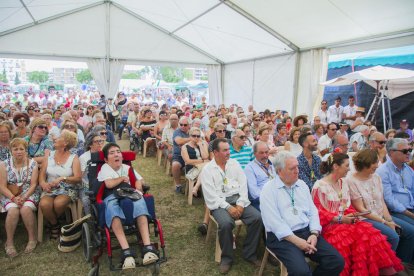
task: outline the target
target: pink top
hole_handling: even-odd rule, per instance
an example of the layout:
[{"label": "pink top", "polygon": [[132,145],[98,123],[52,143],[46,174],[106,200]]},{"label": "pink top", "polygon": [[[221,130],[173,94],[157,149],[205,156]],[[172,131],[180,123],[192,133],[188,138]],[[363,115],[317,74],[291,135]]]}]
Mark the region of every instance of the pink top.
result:
[{"label": "pink top", "polygon": [[357,199],[362,198],[365,208],[369,210],[374,214],[383,217],[384,204],[383,195],[383,190],[381,178],[377,174],[373,174],[371,178],[367,180],[360,180],[355,177],[354,174],[350,174],[346,179],[349,185],[351,198],[353,200]]}]

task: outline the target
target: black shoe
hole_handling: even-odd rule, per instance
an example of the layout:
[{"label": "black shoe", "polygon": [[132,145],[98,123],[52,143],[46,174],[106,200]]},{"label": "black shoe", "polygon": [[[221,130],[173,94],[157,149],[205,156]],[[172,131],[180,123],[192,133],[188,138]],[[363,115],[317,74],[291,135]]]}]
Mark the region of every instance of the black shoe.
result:
[{"label": "black shoe", "polygon": [[199,225],[197,229],[198,229],[198,230],[203,236],[207,234],[208,226],[206,223],[203,223]]}]

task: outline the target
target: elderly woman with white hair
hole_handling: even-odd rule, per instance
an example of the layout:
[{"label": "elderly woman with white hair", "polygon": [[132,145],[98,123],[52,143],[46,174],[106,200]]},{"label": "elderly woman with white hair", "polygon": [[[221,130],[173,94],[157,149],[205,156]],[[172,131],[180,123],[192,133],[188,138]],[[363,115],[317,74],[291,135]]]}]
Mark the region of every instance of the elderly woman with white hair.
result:
[{"label": "elderly woman with white hair", "polygon": [[90,131],[86,137],[85,144],[85,151],[79,158],[81,170],[82,178],[82,183],[83,189],[80,190],[80,197],[83,203],[85,214],[89,214],[89,197],[85,194],[89,189],[88,167],[88,163],[91,159],[91,153],[97,152],[101,151],[105,144],[105,140],[103,136],[101,136],[99,132],[94,132]]},{"label": "elderly woman with white hair", "polygon": [[356,152],[363,149],[368,148],[368,139],[370,132],[370,130],[368,126],[364,125],[361,125],[357,127],[358,131],[358,132],[351,136],[349,146],[349,151],[352,152]]}]

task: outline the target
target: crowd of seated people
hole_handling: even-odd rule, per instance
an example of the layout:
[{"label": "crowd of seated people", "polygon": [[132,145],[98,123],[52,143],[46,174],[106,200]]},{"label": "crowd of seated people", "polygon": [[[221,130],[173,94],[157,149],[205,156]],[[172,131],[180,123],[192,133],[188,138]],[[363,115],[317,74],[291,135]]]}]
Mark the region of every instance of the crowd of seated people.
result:
[{"label": "crowd of seated people", "polygon": [[[400,121],[400,128],[381,133],[368,121],[364,120],[365,108],[356,106],[354,97],[349,97],[347,106],[342,106],[340,96],[330,107],[324,99],[317,116],[311,117],[304,113],[292,118],[287,112],[266,110],[258,113],[251,105],[246,111],[238,105],[208,106],[204,99],[194,106],[170,96],[166,101],[127,97],[120,93],[115,101],[101,97],[93,104],[52,105],[40,106],[35,102],[24,108],[15,108],[12,115],[9,103],[7,116],[0,115],[0,175],[0,204],[7,213],[5,251],[11,257],[18,255],[13,238],[17,223],[21,215],[28,234],[28,241],[24,252],[31,253],[36,247],[34,213],[39,207],[49,225],[51,238],[59,238],[60,218],[70,204],[79,198],[83,201],[84,211],[88,211],[88,163],[92,153],[104,150],[106,165],[97,178],[110,190],[124,182],[130,183],[127,177],[128,168],[123,166],[119,146],[115,145],[115,134],[122,139],[126,135],[138,137],[141,142],[147,141],[147,147],[161,150],[170,164],[175,193],[182,194],[184,187],[182,175],[191,172],[187,177],[196,183],[191,194],[199,196],[201,190],[205,203],[205,212],[198,229],[202,235],[207,233],[210,215],[217,221],[221,254],[220,273],[228,273],[234,261],[232,229],[239,218],[247,227],[247,235],[243,248],[243,258],[255,266],[260,264],[257,248],[262,236],[266,237],[266,245],[287,268],[289,274],[312,275],[304,256],[319,264],[313,273],[317,275],[392,275],[404,269],[403,265],[413,264],[414,246],[414,205],[413,138],[408,119]],[[118,203],[109,192],[104,201],[107,206],[106,225],[113,230],[123,250],[122,259],[124,269],[133,268],[135,264],[122,228],[123,214]],[[151,247],[148,232],[145,204],[141,201],[134,204],[134,214],[144,245],[143,257],[146,264],[156,261],[158,257]],[[114,108],[127,118],[125,125],[118,129],[119,122],[113,116]],[[140,191],[142,177],[136,172],[136,188]]]}]

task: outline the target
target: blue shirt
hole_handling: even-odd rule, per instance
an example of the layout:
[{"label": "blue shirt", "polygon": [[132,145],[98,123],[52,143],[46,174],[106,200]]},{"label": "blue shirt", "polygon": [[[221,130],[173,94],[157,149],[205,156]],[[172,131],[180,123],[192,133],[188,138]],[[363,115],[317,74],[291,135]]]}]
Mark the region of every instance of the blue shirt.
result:
[{"label": "blue shirt", "polygon": [[322,173],[321,175],[320,170],[321,159],[320,157],[314,154],[312,154],[312,166],[310,167],[308,161],[302,152],[297,158],[299,171],[299,179],[303,180],[308,186],[310,190],[311,190],[313,186],[316,181],[322,178]]},{"label": "blue shirt", "polygon": [[175,158],[180,157],[181,157],[181,146],[176,143],[175,139],[176,137],[187,138],[189,137],[189,134],[184,132],[179,128],[177,128],[173,133],[173,138],[172,136],[173,142],[173,155]]},{"label": "blue shirt", "polygon": [[252,147],[243,145],[240,149],[239,151],[236,151],[233,146],[234,145],[230,144],[230,158],[237,160],[242,168],[243,170],[247,164],[254,158]]},{"label": "blue shirt", "polygon": [[[313,202],[308,186],[300,179],[293,184],[290,188],[283,183],[279,176],[266,183],[262,190],[260,197],[260,203],[262,219],[267,232],[273,232],[278,239],[281,240],[288,236],[293,235],[293,231],[299,230],[309,226],[310,231],[321,231],[322,227],[321,227],[317,208],[316,207]],[[293,208],[291,198],[292,191],[293,189],[294,207]],[[294,209],[295,208],[298,214],[294,214]]]},{"label": "blue shirt", "polygon": [[378,168],[376,172],[382,179],[384,195],[384,199],[389,209],[394,212],[401,213],[408,209],[414,209],[414,172],[407,164],[403,164],[401,171],[395,166],[391,159],[387,159],[387,161]]},{"label": "blue shirt", "polygon": [[267,168],[255,159],[246,165],[244,172],[247,178],[247,182],[249,195],[249,200],[254,200],[259,198],[263,187],[268,181],[276,177],[276,173],[272,162],[268,159],[269,167]]}]

